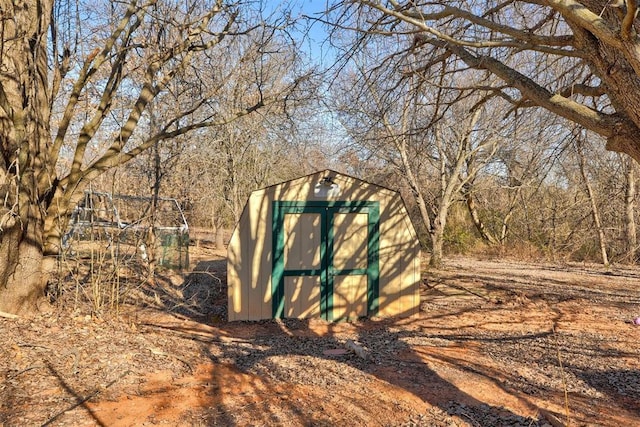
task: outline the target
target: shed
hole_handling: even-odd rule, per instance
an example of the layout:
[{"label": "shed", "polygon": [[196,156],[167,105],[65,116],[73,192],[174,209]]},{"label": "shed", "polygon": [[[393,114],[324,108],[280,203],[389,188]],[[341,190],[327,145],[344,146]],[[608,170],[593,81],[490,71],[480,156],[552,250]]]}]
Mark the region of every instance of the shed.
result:
[{"label": "shed", "polygon": [[365,316],[411,316],[419,310],[420,247],[416,232],[408,216],[403,200],[398,192],[330,170],[325,170],[255,191],[251,194],[232,235],[228,248],[228,321],[276,318],[302,318],[321,317],[329,321],[349,319]]}]

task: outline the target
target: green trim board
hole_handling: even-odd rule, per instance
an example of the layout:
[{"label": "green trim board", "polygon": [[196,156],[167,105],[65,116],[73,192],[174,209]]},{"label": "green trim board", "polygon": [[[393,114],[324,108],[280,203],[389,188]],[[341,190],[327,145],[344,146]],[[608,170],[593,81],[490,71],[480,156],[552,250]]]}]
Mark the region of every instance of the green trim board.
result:
[{"label": "green trim board", "polygon": [[[377,315],[379,306],[379,228],[380,212],[379,201],[273,201],[272,206],[272,231],[273,235],[272,244],[272,276],[271,285],[272,307],[272,318],[279,318],[283,316],[285,308],[284,283],[285,277],[310,276],[320,276],[320,311],[323,318],[330,321],[334,320],[333,305],[334,277],[348,275],[367,275],[367,314],[371,316]],[[303,213],[320,214],[320,256],[321,262],[320,269],[296,269],[286,270],[284,260],[285,244],[284,221],[286,214],[305,214]],[[362,213],[367,214],[367,268],[333,270],[334,242],[334,217],[335,213]]]}]

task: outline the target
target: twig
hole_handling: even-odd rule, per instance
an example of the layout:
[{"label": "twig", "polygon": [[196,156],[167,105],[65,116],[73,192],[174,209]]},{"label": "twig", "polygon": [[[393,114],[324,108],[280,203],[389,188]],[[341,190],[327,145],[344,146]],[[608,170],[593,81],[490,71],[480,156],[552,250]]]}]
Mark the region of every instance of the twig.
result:
[{"label": "twig", "polygon": [[95,391],[88,395],[71,406],[61,411],[45,422],[42,426],[43,427],[50,425],[57,419],[65,413],[74,409],[77,407],[82,405],[91,399],[95,397],[113,385],[132,371],[128,370],[104,386],[95,390]]},{"label": "twig", "polygon": [[562,381],[564,392],[565,407],[566,425],[568,426],[571,424],[570,421],[569,402],[568,395],[568,388],[564,368],[562,362],[560,348],[557,334],[554,326],[552,330],[554,335],[556,346],[557,356],[562,377]]},{"label": "twig", "polygon": [[51,348],[42,345],[19,342],[18,344],[17,342],[17,346],[21,347],[38,348],[39,348],[52,351],[51,350]]},{"label": "twig", "polygon": [[0,317],[10,319],[17,319],[20,317],[14,314],[8,313],[1,311],[0,312]]},{"label": "twig", "polygon": [[466,288],[466,287],[459,285],[454,285],[442,282],[441,282],[430,288],[434,289],[438,284],[442,284],[448,287],[466,292],[482,299],[486,301],[487,301],[491,300],[487,297],[471,290]]},{"label": "twig", "polygon": [[172,357],[184,364],[187,368],[189,372],[189,373],[193,373],[193,369],[190,363],[179,357],[173,354],[170,354],[156,348],[150,347],[149,346],[149,351],[153,354],[163,356]]},{"label": "twig", "polygon": [[469,420],[474,426],[478,426],[481,427],[481,424],[480,424],[472,417],[471,416],[464,413],[459,414],[461,415]]},{"label": "twig", "polygon": [[[222,280],[215,274],[214,273],[207,270],[195,270],[191,272],[188,274],[193,275],[200,274],[208,276],[220,284],[222,283]],[[188,286],[192,283],[190,283],[186,285]]]},{"label": "twig", "polygon": [[20,375],[31,370],[41,368],[47,368],[45,367],[47,366],[39,364],[41,365],[33,365],[26,368],[14,374],[7,377],[7,379],[11,379],[15,378]]},{"label": "twig", "polygon": [[546,422],[550,424],[554,427],[564,427],[568,426],[564,423],[557,417],[550,412],[541,408],[539,410],[540,415],[546,420]]},{"label": "twig", "polygon": [[363,347],[356,343],[350,339],[345,342],[345,346],[346,348],[354,353],[361,358],[365,360],[366,360],[370,357],[369,356]]}]

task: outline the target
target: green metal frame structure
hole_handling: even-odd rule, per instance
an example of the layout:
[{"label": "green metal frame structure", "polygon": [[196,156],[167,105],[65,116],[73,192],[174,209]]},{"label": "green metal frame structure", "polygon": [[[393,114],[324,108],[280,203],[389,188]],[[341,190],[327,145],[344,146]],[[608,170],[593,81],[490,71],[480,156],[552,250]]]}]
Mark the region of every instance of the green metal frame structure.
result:
[{"label": "green metal frame structure", "polygon": [[[369,316],[374,316],[378,313],[379,281],[379,231],[380,211],[379,202],[367,201],[274,201],[272,205],[273,216],[272,220],[273,246],[271,293],[272,299],[272,318],[282,318],[285,306],[284,287],[285,277],[312,276],[320,276],[320,307],[321,317],[329,321],[334,320],[333,303],[334,277],[346,275],[367,275],[367,308]],[[321,264],[320,269],[298,270],[286,270],[284,263],[284,251],[285,245],[284,222],[285,214],[303,214],[312,213],[319,214],[321,218],[320,226],[321,240],[320,254]],[[368,220],[367,269],[334,270],[333,265],[334,243],[333,225],[335,213],[367,213]]]}]

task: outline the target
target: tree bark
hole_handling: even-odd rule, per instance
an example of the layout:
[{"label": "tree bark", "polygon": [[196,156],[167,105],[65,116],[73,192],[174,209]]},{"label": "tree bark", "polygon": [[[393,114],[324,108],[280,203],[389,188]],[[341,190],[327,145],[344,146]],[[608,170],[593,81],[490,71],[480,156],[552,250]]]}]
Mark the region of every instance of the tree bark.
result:
[{"label": "tree bark", "polygon": [[[490,244],[496,244],[497,242],[496,238],[491,234],[487,230],[483,222],[480,217],[472,194],[470,190],[465,188],[463,190],[463,194],[466,201],[467,209],[470,215],[472,221],[476,229],[481,236],[482,240]],[[504,224],[506,229],[506,223],[504,223]],[[500,243],[503,243],[502,239]]]},{"label": "tree bark", "polygon": [[435,268],[440,268],[443,263],[444,232],[446,220],[446,211],[441,215],[439,214],[433,222],[433,224],[429,234],[431,238],[432,248],[431,256],[429,262],[429,266]]},{"label": "tree bark", "polygon": [[42,220],[36,217],[26,224],[21,224],[17,222],[3,230],[0,245],[0,311],[16,314],[23,314],[36,311],[43,295],[46,285],[45,275],[42,270],[44,266],[44,256],[42,250],[41,240]]},{"label": "tree bark", "polygon": [[224,241],[224,230],[222,226],[219,226],[215,228],[215,243],[216,249],[223,249],[225,248]]},{"label": "tree bark", "polygon": [[635,202],[637,190],[636,189],[636,174],[635,172],[636,166],[632,158],[626,158],[626,177],[625,200],[625,221],[627,253],[627,262],[634,264],[636,261],[638,248],[637,229],[635,219],[635,213],[636,209]]},{"label": "tree bark", "polygon": [[586,162],[581,141],[576,141],[576,151],[579,157],[579,167],[580,171],[590,203],[591,211],[592,216],[596,230],[601,259],[604,266],[608,267],[610,265],[607,252],[606,244],[606,240],[594,191],[586,172]]},{"label": "tree bark", "polygon": [[52,0],[27,0],[20,2],[1,0],[0,6],[3,16],[0,36],[3,42],[0,46],[0,134],[0,151],[3,155],[0,161],[0,263],[0,311],[18,314],[35,310],[41,301],[46,285],[47,271],[53,264],[45,261],[43,232],[46,212],[56,179],[55,170],[48,157],[48,145],[52,141],[49,126],[50,109],[48,84],[47,35],[51,16]]}]

